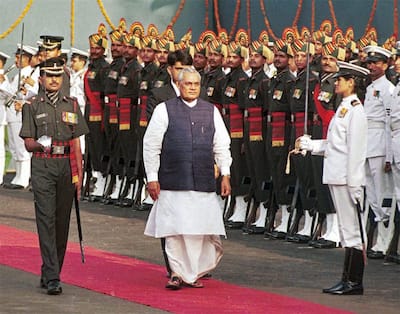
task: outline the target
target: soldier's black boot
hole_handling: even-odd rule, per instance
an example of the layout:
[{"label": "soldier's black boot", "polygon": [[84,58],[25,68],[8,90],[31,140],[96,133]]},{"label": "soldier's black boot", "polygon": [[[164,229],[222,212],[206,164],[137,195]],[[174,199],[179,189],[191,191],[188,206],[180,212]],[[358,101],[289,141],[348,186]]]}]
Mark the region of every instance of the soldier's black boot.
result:
[{"label": "soldier's black boot", "polygon": [[386,253],[385,260],[385,262],[391,262],[395,263],[400,264],[400,256],[397,252],[400,234],[400,213],[398,209],[396,207],[396,210],[394,220],[394,225],[395,223],[393,236],[389,245],[389,247]]},{"label": "soldier's black boot", "polygon": [[353,248],[350,249],[349,266],[348,279],[341,288],[331,292],[332,294],[343,295],[363,295],[363,282],[364,266],[363,251]]},{"label": "soldier's black boot", "polygon": [[348,280],[349,272],[349,265],[351,248],[345,248],[345,255],[343,269],[342,277],[340,281],[332,287],[323,289],[323,293],[334,293],[337,291],[338,291],[342,290],[345,284]]}]

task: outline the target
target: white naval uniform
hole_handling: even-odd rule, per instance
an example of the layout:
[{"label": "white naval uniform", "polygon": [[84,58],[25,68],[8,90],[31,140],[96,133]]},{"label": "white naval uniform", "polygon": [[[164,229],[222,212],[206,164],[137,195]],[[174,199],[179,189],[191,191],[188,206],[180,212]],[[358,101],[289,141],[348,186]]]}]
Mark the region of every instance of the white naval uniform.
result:
[{"label": "white naval uniform", "polygon": [[[222,256],[222,247],[219,236],[226,235],[218,198],[216,192],[180,191],[161,190],[158,198],[154,203],[148,218],[144,234],[158,238],[166,237],[166,250],[171,268],[176,273],[186,282],[191,283],[206,273],[214,269]],[[160,156],[164,135],[168,127],[168,115],[165,103],[161,103],[155,109],[145,134],[143,142],[143,156],[148,182],[158,181],[158,172],[160,164]],[[213,147],[215,161],[220,170],[222,175],[229,175],[230,167],[232,160],[229,149],[230,143],[230,138],[218,109],[214,108],[214,119],[215,129]],[[196,101],[190,103],[184,102],[191,107],[196,106]]]},{"label": "white naval uniform", "polygon": [[[84,90],[84,76],[86,72],[87,68],[84,68],[77,72],[73,71],[71,71],[70,76],[70,95],[73,97],[77,98],[77,101],[82,114],[85,112],[86,98]],[[85,136],[81,136],[80,138],[81,148],[82,153],[86,152],[85,151]]]},{"label": "white naval uniform", "polygon": [[[361,235],[356,206],[351,199],[348,187],[359,187],[365,185],[365,164],[367,148],[367,122],[363,107],[356,95],[351,95],[343,99],[328,127],[327,140],[313,140],[313,154],[324,154],[323,183],[328,184],[338,217],[340,240],[343,247],[362,249]],[[355,100],[359,105],[351,105]],[[365,235],[365,228],[363,224],[363,231]]]},{"label": "white naval uniform", "polygon": [[388,158],[391,160],[395,196],[397,203],[399,212],[400,210],[400,81],[396,86],[396,87],[392,95],[390,106],[390,118],[391,140],[392,155]]},{"label": "white naval uniform", "polygon": [[374,81],[367,87],[364,106],[368,122],[368,139],[366,169],[366,195],[367,201],[374,212],[376,221],[388,220],[390,214],[387,208],[382,208],[382,201],[385,196],[392,195],[391,189],[394,184],[386,184],[387,181],[391,182],[391,175],[384,172],[385,162],[391,162],[386,158],[391,154],[390,135],[390,128],[388,122],[388,113],[392,92],[393,94],[394,86],[384,75]]},{"label": "white naval uniform", "polygon": [[[19,135],[22,124],[22,113],[15,110],[15,106],[12,105],[6,109],[6,118],[8,130],[9,148],[13,158],[16,163],[16,174],[11,183],[25,187],[29,186],[30,172],[30,162],[31,154],[25,149],[24,140]],[[27,77],[31,77],[36,83],[32,86],[25,84],[24,86],[27,91],[27,95],[22,95],[18,94],[17,99],[21,99],[24,100],[32,96],[37,94],[39,85],[38,84],[38,72],[30,66],[27,66],[21,69],[21,80]],[[0,90],[4,91],[10,95],[15,95],[17,92],[19,75],[16,74],[11,82],[4,81],[0,86]]]},{"label": "white naval uniform", "polygon": [[[0,91],[0,184],[4,183],[3,182],[4,171],[5,165],[5,139],[4,134],[5,136],[6,116],[6,110],[5,103],[8,98],[8,96]],[[7,77],[5,75],[5,80],[8,81]]]}]

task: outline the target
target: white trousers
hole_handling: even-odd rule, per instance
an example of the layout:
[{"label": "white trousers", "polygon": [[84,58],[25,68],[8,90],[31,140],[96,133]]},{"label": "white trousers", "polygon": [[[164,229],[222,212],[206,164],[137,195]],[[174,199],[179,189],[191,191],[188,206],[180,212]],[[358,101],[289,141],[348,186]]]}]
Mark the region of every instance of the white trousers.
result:
[{"label": "white trousers", "polygon": [[[360,228],[356,206],[351,199],[348,189],[347,185],[329,185],[329,187],[334,205],[337,213],[338,222],[340,239],[341,244],[343,247],[354,248],[362,250],[362,245]],[[367,240],[364,222],[361,228],[364,236],[365,246],[367,246]],[[361,221],[364,221],[363,217],[361,217]],[[363,216],[365,212],[360,214]]]},{"label": "white trousers", "polygon": [[392,170],[394,186],[394,192],[395,198],[397,202],[398,209],[400,212],[400,163],[396,163],[398,164],[392,164]]},{"label": "white trousers", "polygon": [[390,216],[390,210],[382,207],[382,201],[385,196],[391,196],[392,192],[389,190],[393,188],[393,185],[387,182],[391,182],[391,175],[384,172],[385,161],[385,157],[378,157],[366,158],[365,168],[366,170],[366,195],[367,201],[374,213],[376,217],[375,218],[376,221],[381,221]]},{"label": "white trousers", "polygon": [[7,127],[8,131],[9,149],[11,153],[14,160],[17,161],[23,161],[30,160],[31,156],[31,154],[26,150],[25,146],[24,141],[19,135],[22,126],[22,122],[9,122]]},{"label": "white trousers", "polygon": [[186,283],[192,283],[216,267],[223,255],[222,243],[219,235],[177,235],[166,237],[166,251],[171,269],[176,274]]}]

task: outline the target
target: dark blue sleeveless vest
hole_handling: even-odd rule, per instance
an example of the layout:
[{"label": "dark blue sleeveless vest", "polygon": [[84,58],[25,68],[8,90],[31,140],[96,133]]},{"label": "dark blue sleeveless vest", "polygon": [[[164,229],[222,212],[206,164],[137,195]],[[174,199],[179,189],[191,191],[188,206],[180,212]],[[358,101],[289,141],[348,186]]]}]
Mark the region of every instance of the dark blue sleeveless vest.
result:
[{"label": "dark blue sleeveless vest", "polygon": [[196,105],[192,108],[188,107],[179,97],[166,101],[169,123],[163,141],[160,159],[159,178],[160,188],[164,190],[196,191],[211,192],[215,191],[214,163],[213,140],[215,131],[214,122],[214,106],[204,100],[198,99]]}]

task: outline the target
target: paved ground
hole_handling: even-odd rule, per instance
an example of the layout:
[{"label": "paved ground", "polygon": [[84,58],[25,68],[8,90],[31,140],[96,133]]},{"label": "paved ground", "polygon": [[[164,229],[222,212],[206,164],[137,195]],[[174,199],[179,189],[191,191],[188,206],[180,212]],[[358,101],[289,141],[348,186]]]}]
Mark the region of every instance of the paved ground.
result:
[{"label": "paved ground", "polygon": [[[343,256],[343,249],[320,250],[281,241],[265,240],[261,235],[243,235],[240,230],[230,230],[228,234],[228,239],[224,240],[225,254],[219,266],[213,273],[214,278],[236,284],[295,297],[314,302],[359,313],[398,313],[400,308],[400,266],[395,264],[384,265],[382,261],[370,260],[366,270],[364,283],[365,289],[365,296],[350,296],[340,297],[322,294],[320,289],[335,283],[340,278]],[[65,284],[63,296],[53,297],[47,296],[38,286],[39,277],[34,275],[0,265],[0,313],[162,313],[162,311]],[[141,212],[93,203],[82,202],[81,207],[81,218],[83,222],[85,245],[141,259],[152,263],[163,264],[158,240],[143,236],[144,225],[148,212]],[[32,195],[30,191],[12,191],[0,188],[0,223],[21,229],[36,232]],[[71,226],[70,241],[77,241],[77,234],[73,215]]]}]

